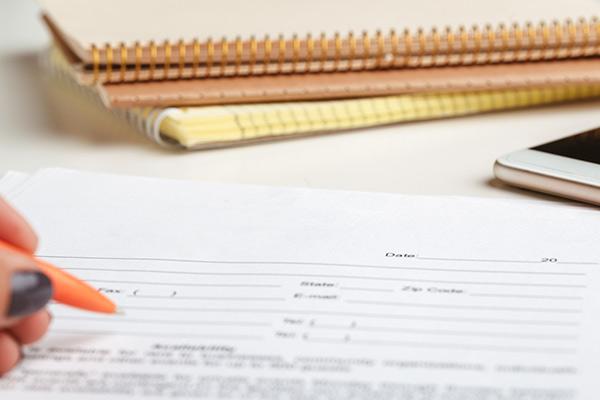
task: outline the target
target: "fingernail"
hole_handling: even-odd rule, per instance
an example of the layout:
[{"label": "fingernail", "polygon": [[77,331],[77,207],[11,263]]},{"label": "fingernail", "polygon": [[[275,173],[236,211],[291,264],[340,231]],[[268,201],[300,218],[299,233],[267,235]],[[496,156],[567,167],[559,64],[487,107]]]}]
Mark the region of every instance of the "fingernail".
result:
[{"label": "fingernail", "polygon": [[51,282],[47,276],[40,272],[34,271],[20,271],[12,274],[11,279],[11,296],[10,305],[7,314],[8,317],[21,317],[29,315],[43,308],[48,302],[52,296],[52,287]]}]

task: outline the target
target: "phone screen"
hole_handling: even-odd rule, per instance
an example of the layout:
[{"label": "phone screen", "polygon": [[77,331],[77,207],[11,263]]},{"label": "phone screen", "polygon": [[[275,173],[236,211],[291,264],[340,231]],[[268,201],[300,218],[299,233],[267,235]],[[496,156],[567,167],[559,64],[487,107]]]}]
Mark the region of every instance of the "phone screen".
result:
[{"label": "phone screen", "polygon": [[596,128],[591,130],[562,139],[531,148],[534,150],[584,161],[600,164],[600,128]]}]

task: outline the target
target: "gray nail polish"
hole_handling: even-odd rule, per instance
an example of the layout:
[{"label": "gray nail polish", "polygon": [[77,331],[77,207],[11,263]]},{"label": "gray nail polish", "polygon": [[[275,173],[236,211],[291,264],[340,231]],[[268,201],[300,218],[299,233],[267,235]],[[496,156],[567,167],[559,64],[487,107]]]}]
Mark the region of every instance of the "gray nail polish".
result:
[{"label": "gray nail polish", "polygon": [[11,294],[10,305],[7,314],[8,317],[21,317],[29,315],[41,309],[46,305],[52,296],[52,287],[51,282],[47,276],[40,272],[34,271],[20,271],[12,274],[11,279]]}]

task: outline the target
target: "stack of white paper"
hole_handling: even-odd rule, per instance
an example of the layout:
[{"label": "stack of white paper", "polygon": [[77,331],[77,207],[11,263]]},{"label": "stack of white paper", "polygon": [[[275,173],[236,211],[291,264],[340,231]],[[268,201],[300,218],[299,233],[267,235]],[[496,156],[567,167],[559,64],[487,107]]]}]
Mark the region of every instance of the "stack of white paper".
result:
[{"label": "stack of white paper", "polygon": [[0,182],[0,190],[32,223],[42,239],[39,255],[91,283],[116,301],[124,314],[113,316],[96,315],[56,305],[51,307],[55,317],[51,332],[43,342],[26,350],[26,360],[13,372],[0,379],[0,397],[8,399],[239,399],[592,400],[600,393],[600,323],[600,213],[595,209],[487,199],[411,196],[226,185],[115,176],[51,169],[28,176],[10,174]]}]

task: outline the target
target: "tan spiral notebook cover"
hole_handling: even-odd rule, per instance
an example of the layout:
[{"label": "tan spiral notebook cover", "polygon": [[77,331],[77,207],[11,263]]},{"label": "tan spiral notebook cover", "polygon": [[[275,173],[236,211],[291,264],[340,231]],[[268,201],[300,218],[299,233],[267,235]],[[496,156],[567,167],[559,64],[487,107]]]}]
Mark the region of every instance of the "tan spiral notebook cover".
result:
[{"label": "tan spiral notebook cover", "polygon": [[42,9],[51,28],[73,55],[73,64],[84,83],[165,80],[239,76],[304,74],[408,69],[429,67],[536,62],[599,57],[600,53],[600,2],[593,0],[530,0],[478,1],[460,0],[446,1],[424,0],[315,0],[293,1],[269,0],[222,0],[211,2],[188,0],[113,0],[93,1],[41,0]]},{"label": "tan spiral notebook cover", "polygon": [[217,79],[190,79],[102,84],[97,89],[105,105],[117,108],[156,106],[162,107],[175,105],[180,106],[271,102],[280,101],[302,101],[320,99],[338,99],[422,93],[436,93],[554,87],[583,84],[600,84],[600,59],[579,59],[558,61],[530,63],[427,68],[321,74],[307,74],[246,77],[228,77]]}]

